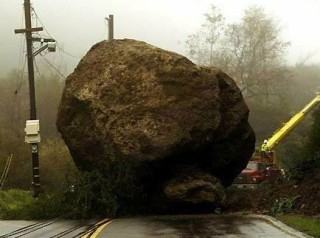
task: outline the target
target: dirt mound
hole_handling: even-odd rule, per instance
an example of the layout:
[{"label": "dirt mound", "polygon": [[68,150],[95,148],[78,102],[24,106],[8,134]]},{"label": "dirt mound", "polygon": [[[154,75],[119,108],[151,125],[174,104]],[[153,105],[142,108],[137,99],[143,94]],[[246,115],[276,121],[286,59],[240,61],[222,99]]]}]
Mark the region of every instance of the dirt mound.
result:
[{"label": "dirt mound", "polygon": [[[75,163],[82,169],[90,170],[97,169],[103,170],[104,163],[111,159],[123,158],[135,163],[136,172],[134,176],[143,184],[146,193],[163,193],[170,199],[198,203],[216,200],[216,194],[221,194],[221,188],[231,184],[234,179],[246,165],[254,149],[255,136],[248,122],[248,109],[237,86],[232,79],[218,69],[199,67],[181,55],[160,49],[140,41],[130,40],[114,40],[109,42],[104,41],[94,45],[67,80],[59,108],[57,126],[70,151]],[[195,177],[180,171],[197,171]],[[183,191],[173,191],[172,188],[179,188],[184,187]],[[180,192],[184,193],[182,197],[176,196]]]}]

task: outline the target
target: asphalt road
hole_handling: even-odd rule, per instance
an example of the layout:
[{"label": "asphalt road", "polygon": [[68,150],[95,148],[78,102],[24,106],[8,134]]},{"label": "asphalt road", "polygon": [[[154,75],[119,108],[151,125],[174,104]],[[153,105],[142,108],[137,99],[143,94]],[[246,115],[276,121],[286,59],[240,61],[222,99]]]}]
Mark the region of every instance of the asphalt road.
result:
[{"label": "asphalt road", "polygon": [[281,223],[258,217],[232,216],[207,215],[205,216],[167,216],[142,218],[120,219],[116,219],[107,225],[100,231],[95,233],[92,237],[97,238],[150,238],[154,237],[177,238],[208,238],[212,237],[227,238],[270,238],[309,237],[288,227]]},{"label": "asphalt road", "polygon": [[0,238],[16,238],[20,237],[27,238],[59,238],[61,237],[66,238],[77,237],[81,237],[85,231],[89,229],[96,221],[75,221],[61,220],[39,221],[16,221],[0,220]]},{"label": "asphalt road", "polygon": [[290,228],[270,217],[252,216],[216,215],[180,215],[178,216],[159,216],[121,219],[107,220],[100,226],[96,226],[95,232],[91,232],[90,235],[84,236],[83,232],[94,225],[94,221],[57,221],[50,223],[41,224],[41,222],[29,221],[0,221],[0,238],[7,238],[11,237],[16,238],[20,237],[31,238],[57,238],[61,237],[68,238],[78,237],[87,238],[149,238],[157,237],[174,238],[208,238],[212,237],[227,238],[288,238],[292,237],[299,238],[311,237]]}]

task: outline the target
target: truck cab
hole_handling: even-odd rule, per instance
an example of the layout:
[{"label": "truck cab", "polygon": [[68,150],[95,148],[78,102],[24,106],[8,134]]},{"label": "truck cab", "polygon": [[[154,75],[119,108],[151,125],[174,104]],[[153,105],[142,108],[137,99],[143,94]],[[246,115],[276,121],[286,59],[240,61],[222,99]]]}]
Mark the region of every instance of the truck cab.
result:
[{"label": "truck cab", "polygon": [[257,160],[250,160],[247,166],[238,176],[235,180],[233,186],[239,188],[250,188],[254,189],[259,187],[260,183],[264,181],[275,181],[282,177],[282,175],[281,170],[276,167],[273,163],[266,163],[265,161]]}]

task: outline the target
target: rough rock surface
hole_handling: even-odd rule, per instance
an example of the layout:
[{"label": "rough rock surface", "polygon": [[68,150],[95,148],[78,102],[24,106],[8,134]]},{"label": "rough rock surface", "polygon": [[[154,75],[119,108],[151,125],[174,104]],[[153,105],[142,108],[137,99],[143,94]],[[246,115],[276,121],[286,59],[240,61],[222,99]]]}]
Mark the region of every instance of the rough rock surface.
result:
[{"label": "rough rock surface", "polygon": [[111,157],[121,157],[136,163],[136,176],[145,186],[147,192],[162,193],[170,200],[181,200],[193,203],[210,202],[222,198],[221,185],[228,186],[246,165],[254,149],[255,136],[248,122],[248,109],[237,86],[231,78],[219,69],[199,67],[181,55],[160,49],[140,41],[122,40],[104,41],[94,45],[67,79],[58,112],[57,127],[69,149],[75,162],[80,168],[89,170],[98,168]]},{"label": "rough rock surface", "polygon": [[216,203],[220,201],[223,202],[226,195],[220,181],[211,174],[207,172],[202,171],[198,171],[192,167],[190,168],[184,168],[170,180],[166,183],[164,191],[166,196],[170,198],[174,201],[182,200],[193,204],[206,203]]}]

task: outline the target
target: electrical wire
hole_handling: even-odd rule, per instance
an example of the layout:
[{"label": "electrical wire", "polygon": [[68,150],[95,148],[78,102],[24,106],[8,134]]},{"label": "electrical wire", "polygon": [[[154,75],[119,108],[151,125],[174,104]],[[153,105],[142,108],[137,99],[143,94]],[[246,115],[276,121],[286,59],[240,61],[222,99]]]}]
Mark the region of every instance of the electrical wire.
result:
[{"label": "electrical wire", "polygon": [[17,86],[16,91],[17,93],[21,91],[23,78],[24,76],[25,68],[26,66],[27,56],[25,55],[22,67],[19,71],[20,71],[19,78],[18,76],[19,84]]},{"label": "electrical wire", "polygon": [[[33,7],[31,8],[32,16],[36,21],[36,25],[38,26],[38,24],[42,25],[43,28],[47,35],[52,39],[54,39],[53,38],[44,25],[39,16]],[[41,54],[40,55],[48,65],[58,73],[62,78],[66,79],[66,76],[65,76],[61,73],[59,69],[58,69],[51,63]],[[20,74],[19,81],[20,79],[19,89],[16,90],[16,92],[20,91],[21,90],[22,82],[21,82],[23,77],[25,66],[26,60],[26,56],[23,63],[22,71],[21,69]],[[64,50],[62,46],[61,45],[57,43],[57,47],[60,51],[69,56],[78,59],[80,59],[80,57],[75,56]],[[36,60],[35,63],[36,73],[38,73],[38,75],[41,75]],[[42,38],[47,37],[42,34],[40,34],[37,32],[38,33],[34,33],[40,38]]]},{"label": "electrical wire", "polygon": [[104,23],[104,29],[102,34],[99,38],[100,40],[101,38],[104,39],[108,26],[107,22],[105,20],[103,21]]},{"label": "electrical wire", "polygon": [[38,77],[41,77],[41,74],[39,69],[38,66],[36,59],[35,57],[34,59],[34,63],[36,70],[37,75],[38,73]]},{"label": "electrical wire", "polygon": [[[19,52],[19,56],[18,73],[19,71],[18,79],[19,83],[17,86],[16,90],[16,94],[21,90],[23,77],[26,64],[26,58],[27,60],[26,51],[26,45],[24,42],[24,34],[20,34],[20,41]],[[24,19],[24,12],[22,9],[21,14],[21,25],[23,25]]]},{"label": "electrical wire", "polygon": [[18,68],[19,70],[22,65],[24,57],[23,58],[24,54],[23,54],[25,51],[25,45],[23,41],[24,41],[23,38],[24,38],[22,33],[21,35],[20,33],[20,39],[19,54],[19,59]]},{"label": "electrical wire", "polygon": [[[77,59],[81,59],[81,57],[77,56],[74,55],[68,52],[63,49],[63,45],[62,47],[57,41],[56,44],[56,45],[58,49],[64,53],[69,56]],[[42,26],[45,31],[52,40],[53,38],[44,25],[39,17],[37,13],[34,9],[33,7],[32,9],[32,13],[33,11],[37,19]]]},{"label": "electrical wire", "polygon": [[39,22],[42,26],[45,31],[49,36],[51,38],[53,38],[47,30],[43,23],[42,22],[34,8],[32,6],[31,10],[33,14],[34,13],[35,16]]},{"label": "electrical wire", "polygon": [[80,59],[81,59],[81,57],[75,56],[65,51],[62,46],[60,46],[57,42],[57,46],[60,51],[73,58]]},{"label": "electrical wire", "polygon": [[40,54],[40,55],[48,65],[54,69],[62,78],[66,79],[66,76],[65,76],[53,65],[43,56]]}]

